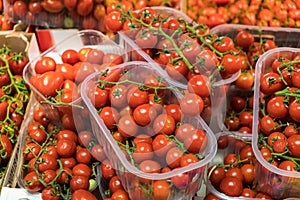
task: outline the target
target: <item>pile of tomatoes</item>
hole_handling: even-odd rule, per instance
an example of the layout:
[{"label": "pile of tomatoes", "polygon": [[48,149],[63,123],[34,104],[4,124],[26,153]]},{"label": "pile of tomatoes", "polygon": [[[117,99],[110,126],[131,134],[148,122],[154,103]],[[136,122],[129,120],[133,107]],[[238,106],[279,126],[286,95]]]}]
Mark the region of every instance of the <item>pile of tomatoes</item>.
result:
[{"label": "pile of tomatoes", "polygon": [[290,171],[298,171],[300,166],[299,159],[299,148],[300,138],[298,129],[300,120],[299,115],[300,106],[298,97],[299,95],[299,76],[300,74],[298,70],[300,59],[299,54],[289,57],[281,56],[271,61],[269,65],[264,67],[273,70],[262,74],[260,80],[260,88],[262,101],[260,101],[260,107],[259,134],[258,147],[262,154],[263,158],[271,164],[278,167],[278,168]]},{"label": "pile of tomatoes", "polygon": [[1,179],[12,154],[15,143],[16,144],[20,129],[29,99],[29,90],[26,86],[24,81],[21,75],[25,66],[28,62],[27,56],[22,52],[13,52],[8,46],[3,46],[0,50],[0,167],[1,165],[0,174]]},{"label": "pile of tomatoes", "polygon": [[3,0],[1,0],[0,3],[0,29],[1,31],[5,31],[12,30],[13,28],[14,23],[12,23],[9,19],[8,21],[8,17],[3,14]]},{"label": "pile of tomatoes", "polygon": [[[233,137],[233,136],[224,134],[219,137],[218,142],[218,149],[223,152],[223,162],[210,166],[208,170],[208,176],[210,187],[208,187],[209,193],[205,196],[205,200],[226,198],[227,200],[231,197],[256,198],[267,199],[272,199],[267,193],[260,192],[257,187],[257,183],[255,181],[255,165],[254,167],[256,161],[253,150],[251,146],[251,142]],[[215,190],[209,189],[211,186]],[[213,191],[217,190],[218,192]]]},{"label": "pile of tomatoes", "polygon": [[90,200],[94,200],[98,199],[88,190],[93,190],[97,187],[95,179],[96,177],[96,168],[102,160],[104,155],[102,146],[97,143],[90,131],[86,130],[78,132],[56,126],[47,118],[44,111],[37,107],[33,113],[30,120],[27,119],[25,132],[23,137],[26,137],[26,142],[21,147],[22,154],[20,160],[24,163],[19,163],[23,166],[23,170],[19,176],[21,176],[23,185],[26,190],[32,193],[41,191],[42,199],[51,199],[55,200],[62,199],[70,199],[71,195],[73,200],[78,200],[84,197]]},{"label": "pile of tomatoes", "polygon": [[300,23],[300,0],[291,0],[278,1],[272,0],[256,0],[252,1],[240,0],[188,0],[186,8],[182,8],[187,14],[189,16],[196,21],[201,24],[203,23],[208,25],[209,27],[213,27],[221,24],[230,23],[235,24],[256,25],[260,26],[283,27],[299,27]]},{"label": "pile of tomatoes", "polygon": [[[204,104],[202,98],[197,94],[186,91],[182,97],[175,95],[179,92],[176,87],[167,85],[163,78],[141,65],[127,64],[132,67],[114,68],[99,76],[96,81],[88,82],[87,94],[90,100],[96,109],[105,126],[103,134],[108,136],[99,136],[102,142],[111,135],[119,147],[119,157],[123,153],[133,168],[137,173],[148,174],[166,173],[198,162],[202,160],[206,154],[206,147],[209,140],[206,131],[201,128],[201,123],[196,120],[203,110]],[[122,182],[126,181],[126,190],[131,198],[137,195],[140,195],[134,199],[148,198],[159,199],[168,199],[172,192],[183,190],[191,190],[188,193],[193,195],[198,189],[202,181],[193,181],[192,179],[195,172],[202,174],[202,166],[197,169],[171,177],[166,180],[149,180],[128,172],[117,172],[122,174]],[[165,188],[164,193],[156,192],[160,188]],[[113,162],[122,162],[118,160]]]},{"label": "pile of tomatoes", "polygon": [[[123,57],[116,53],[105,53],[99,49],[94,49],[90,47],[83,47],[77,51],[77,50],[71,48],[64,50],[57,60],[50,56],[41,56],[32,66],[28,66],[27,74],[31,68],[35,71],[29,79],[29,84],[44,97],[51,103],[55,105],[58,111],[58,115],[64,115],[66,118],[73,117],[73,109],[76,108],[83,111],[83,108],[78,100],[80,96],[79,90],[81,82],[89,75],[98,70],[102,70],[110,66],[119,64],[123,62]],[[57,115],[53,109],[53,112],[46,112],[48,118],[54,120]],[[40,101],[40,97],[36,98]]]},{"label": "pile of tomatoes", "polygon": [[247,61],[249,64],[242,68],[241,73],[235,81],[228,85],[227,96],[228,104],[224,123],[227,130],[232,131],[236,131],[242,133],[252,133],[253,107],[253,103],[254,97],[253,92],[254,82],[255,66],[258,59],[263,53],[269,50],[277,47],[276,42],[270,39],[262,40],[260,35],[260,38],[255,38],[253,34],[245,30],[242,30],[237,33],[234,39],[235,43],[239,46],[243,48],[247,56]]},{"label": "pile of tomatoes", "polygon": [[101,0],[54,0],[56,1],[48,0],[29,1],[19,0],[5,0],[7,4],[7,9],[5,10],[5,14],[11,20],[9,21],[17,22],[21,21],[22,23],[27,24],[50,27],[58,28],[62,27],[69,28],[75,27],[85,29],[95,29],[106,33],[104,18],[107,15],[111,12],[117,10],[126,10],[140,9],[147,6],[166,6],[179,8],[179,4],[178,0],[152,0],[148,1],[142,0],[135,1],[131,0],[122,0],[118,1],[106,0],[105,1]]}]

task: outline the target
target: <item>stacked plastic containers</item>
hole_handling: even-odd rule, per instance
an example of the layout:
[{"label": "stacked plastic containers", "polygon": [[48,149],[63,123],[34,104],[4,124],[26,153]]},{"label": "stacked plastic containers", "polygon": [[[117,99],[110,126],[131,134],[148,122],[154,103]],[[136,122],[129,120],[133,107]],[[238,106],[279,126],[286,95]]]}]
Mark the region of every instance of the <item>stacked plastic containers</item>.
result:
[{"label": "stacked plastic containers", "polygon": [[[103,72],[96,72],[85,79],[81,87],[81,95],[85,104],[89,109],[92,127],[93,132],[99,144],[103,146],[106,156],[110,161],[122,183],[125,189],[129,194],[130,198],[135,199],[153,199],[158,198],[153,190],[154,185],[160,181],[166,181],[168,186],[164,192],[168,194],[167,199],[191,199],[200,188],[204,177],[205,168],[215,155],[216,151],[216,141],[214,135],[203,120],[199,117],[183,117],[180,123],[187,123],[191,124],[197,129],[204,130],[206,137],[205,145],[199,153],[201,158],[198,162],[185,166],[159,173],[156,171],[150,174],[151,166],[148,173],[133,165],[142,161],[133,161],[129,153],[124,153],[123,145],[116,141],[111,132],[105,124],[92,102],[94,97],[91,92],[101,76]],[[163,83],[165,89],[159,92],[159,96],[163,99],[164,102],[171,103],[176,101],[182,98],[182,94],[176,87],[176,85],[172,85],[164,74],[160,74],[150,63],[135,61],[125,63],[111,68],[111,70],[119,70],[124,75],[120,77],[119,81],[138,84],[142,86],[146,77],[151,76],[157,76],[159,80]],[[138,136],[146,134],[155,137],[160,133],[154,131],[151,122],[148,126],[138,125]],[[164,148],[158,151],[154,151],[155,155],[151,162],[159,163],[161,168],[168,167],[164,157],[158,156],[158,153],[164,151]],[[172,184],[174,178],[182,176],[189,177],[187,182],[183,180],[182,185],[178,185]]]},{"label": "stacked plastic containers", "polygon": [[[111,40],[99,31],[91,30],[83,30],[67,38],[56,45],[51,47],[33,60],[26,66],[24,70],[23,75],[25,81],[30,87],[34,95],[37,100],[41,105],[41,107],[45,112],[48,118],[53,122],[57,124],[61,123],[61,118],[63,114],[68,114],[72,116],[76,121],[82,122],[83,119],[88,124],[89,124],[84,113],[87,113],[87,110],[82,107],[82,101],[80,96],[75,90],[72,97],[71,102],[68,102],[69,105],[63,105],[55,103],[55,96],[47,96],[40,91],[34,84],[33,86],[31,79],[39,76],[35,69],[36,63],[40,61],[43,58],[48,57],[53,58],[57,66],[63,63],[62,58],[62,54],[67,50],[74,50],[78,52],[82,49],[91,49],[95,51],[99,50],[106,54],[110,53],[119,55],[125,63],[127,60],[127,56],[124,52],[124,50]],[[111,63],[102,64],[100,63],[89,68],[83,63],[89,60],[78,60],[79,65],[81,63],[79,72],[75,75],[75,66],[77,63],[75,63],[69,67],[73,68],[68,72],[63,66],[60,71],[63,73],[69,73],[73,71],[74,75],[72,82],[79,88],[80,84],[86,76],[94,71],[108,67]],[[64,76],[64,81],[68,80],[68,76],[66,79]],[[58,66],[57,68],[52,71],[57,71]]]},{"label": "stacked plastic containers", "polygon": [[[300,35],[300,30],[291,28],[282,28],[264,27],[243,25],[231,24],[224,24],[215,27],[211,29],[211,32],[216,34],[219,36],[227,36],[235,41],[236,37],[240,31],[246,31],[250,33],[254,36],[255,42],[263,42],[268,39],[274,41],[278,47],[296,47],[294,48],[300,47],[300,42],[298,39]],[[232,84],[229,84],[227,89],[226,94],[227,99],[221,107],[225,108],[224,113],[220,113],[216,116],[217,118],[215,125],[212,129],[217,132],[221,131],[228,132],[228,128],[225,125],[226,112],[232,108],[230,104],[231,98],[237,95],[249,101],[252,96],[253,99],[253,90],[251,89],[246,90],[238,88],[234,85],[234,81],[232,81]],[[231,131],[238,135],[247,137],[248,133],[244,133],[237,131]],[[255,65],[251,67],[255,68]]]},{"label": "stacked plastic containers", "polygon": [[[285,128],[290,124],[298,127],[299,123],[293,120],[294,116],[290,113],[290,117],[286,119],[280,118],[274,118],[273,114],[271,114],[267,104],[271,101],[266,92],[265,87],[265,83],[261,83],[266,79],[262,79],[267,74],[273,72],[279,76],[277,72],[272,69],[272,64],[275,60],[283,58],[292,61],[295,57],[300,55],[300,49],[283,47],[271,50],[260,57],[257,63],[255,77],[254,102],[253,136],[252,134],[253,143],[252,145],[257,161],[255,169],[257,174],[256,179],[260,190],[268,193],[275,199],[281,199],[288,198],[295,199],[295,197],[299,197],[300,185],[300,173],[296,171],[295,166],[299,166],[299,159],[297,155],[293,155],[295,150],[298,152],[300,151],[296,149],[292,149],[294,144],[296,144],[298,140],[289,139],[292,137]],[[287,138],[287,142],[285,146],[284,145],[286,152],[277,151],[269,142],[268,144],[260,143],[272,134],[278,134],[276,133],[282,134]],[[264,125],[260,123],[264,116],[269,116],[270,132],[266,129]],[[262,155],[263,150],[261,149],[268,146],[269,143],[269,149],[271,153],[271,157],[269,159]],[[284,85],[275,92],[270,93],[269,97],[273,94],[273,97],[279,95],[280,91],[285,89],[289,90],[289,86]],[[285,168],[282,163],[286,161],[290,162],[292,159],[292,164],[290,168]],[[293,39],[286,35],[283,39],[291,40]],[[277,124],[272,130],[272,120]],[[290,107],[293,100],[291,98],[288,107]],[[265,107],[265,113],[260,111]],[[280,71],[284,68],[279,65]],[[297,139],[299,133],[295,133]],[[279,140],[281,138],[278,138],[273,141]],[[295,92],[296,97],[298,92]],[[298,65],[291,65],[295,67]]]}]

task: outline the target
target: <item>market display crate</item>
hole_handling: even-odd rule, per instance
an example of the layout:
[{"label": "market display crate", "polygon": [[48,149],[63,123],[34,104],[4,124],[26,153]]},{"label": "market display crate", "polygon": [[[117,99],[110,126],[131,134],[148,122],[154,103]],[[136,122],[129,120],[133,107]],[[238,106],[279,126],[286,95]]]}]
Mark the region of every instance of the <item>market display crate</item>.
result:
[{"label": "market display crate", "polygon": [[[157,193],[151,188],[162,184],[166,190],[164,193],[166,199],[190,199],[197,192],[201,185],[205,169],[207,165],[215,155],[216,149],[215,137],[209,128],[199,116],[199,112],[196,106],[188,112],[184,108],[184,103],[180,105],[182,111],[182,115],[176,117],[176,122],[191,127],[191,136],[195,134],[200,134],[206,138],[196,136],[198,142],[193,140],[189,142],[187,141],[183,143],[173,135],[174,127],[168,130],[160,128],[165,127],[165,123],[175,124],[175,119],[169,114],[163,114],[168,111],[161,110],[162,106],[159,102],[139,104],[141,101],[135,101],[128,104],[126,102],[113,100],[123,94],[127,86],[132,88],[126,94],[127,98],[135,89],[144,88],[144,92],[154,95],[154,99],[160,99],[168,105],[173,104],[177,105],[180,98],[182,103],[184,97],[178,90],[176,86],[170,84],[167,77],[155,70],[150,63],[134,61],[119,65],[111,69],[111,76],[103,77],[103,72],[97,72],[86,78],[81,87],[81,92],[82,98],[89,110],[93,132],[99,144],[103,146],[106,156],[110,161],[112,166],[115,170],[130,198],[143,199],[150,199],[158,197],[162,193]],[[188,155],[194,157],[193,153],[199,154],[196,162],[174,169],[172,168],[180,163],[177,161],[173,166],[173,161],[166,161],[165,157],[170,148],[175,147],[171,144],[164,147],[154,147],[152,152],[145,153],[136,151],[132,147],[132,140],[135,138],[145,140],[154,138],[153,143],[161,138],[170,138],[170,143],[175,142],[182,145],[187,149],[183,156]],[[111,87],[111,94],[115,94],[115,97],[110,96],[110,104],[105,104],[101,106],[97,105],[93,93],[98,84],[105,87]],[[147,111],[142,117],[136,117],[139,107],[148,106],[155,113],[152,117]],[[113,136],[116,121],[118,125],[116,134],[121,133],[125,139],[119,141],[117,135]],[[146,80],[152,77],[156,77],[159,85],[154,85]],[[184,177],[183,182],[179,183],[175,181],[180,179]],[[151,163],[153,164],[153,168],[145,167]],[[125,108],[130,105],[132,111]],[[109,116],[110,109],[114,114]],[[166,172],[159,173],[162,169],[166,170]],[[110,80],[114,77],[114,82],[106,80]],[[187,96],[196,95],[191,93]],[[136,104],[137,107],[131,107]],[[181,138],[178,134],[177,138]],[[196,146],[192,145],[196,142]],[[130,83],[129,86],[125,83]],[[142,188],[146,190],[139,190]],[[106,118],[112,116],[112,118]]]},{"label": "market display crate", "polygon": [[[250,64],[247,68],[243,69],[238,78],[227,87],[226,92],[226,100],[223,105],[221,105],[223,113],[216,116],[218,119],[214,127],[210,127],[216,132],[223,131],[233,131],[237,134],[251,134],[252,117],[253,107],[253,94],[255,67],[258,59],[262,54],[270,49],[277,47],[292,47],[299,48],[300,44],[297,38],[300,36],[300,32],[298,29],[290,28],[277,28],[230,24],[226,24],[213,27],[210,31],[222,37],[229,37],[236,43],[240,42],[242,37],[248,37],[247,35],[251,34],[251,38],[243,38],[245,42],[247,39],[252,46],[247,47],[247,59]],[[240,121],[244,119],[243,115],[249,119],[250,124],[245,122]],[[256,44],[260,46],[257,51],[252,50]],[[238,107],[242,100],[244,105],[240,108]]]},{"label": "market display crate", "polygon": [[[76,33],[48,49],[29,63],[24,70],[23,76],[26,82],[31,88],[33,93],[50,120],[57,124],[62,123],[61,118],[67,115],[74,119],[76,128],[79,130],[84,128],[84,126],[89,124],[87,110],[82,107],[82,101],[79,92],[79,86],[86,76],[98,70],[102,70],[112,65],[118,64],[127,61],[127,56],[124,52],[124,50],[100,32],[93,30],[83,30]],[[37,83],[42,80],[42,84]]]},{"label": "market display crate", "polygon": [[[73,194],[75,198],[83,194],[87,197],[92,198],[91,194],[95,190],[98,186],[97,179],[97,172],[96,168],[100,163],[95,157],[100,156],[92,153],[92,148],[97,143],[89,143],[92,141],[82,139],[83,134],[88,135],[89,131],[87,130],[78,133],[71,130],[58,127],[50,123],[49,119],[46,118],[44,113],[40,116],[40,105],[33,95],[30,101],[27,117],[24,122],[18,145],[17,158],[15,165],[11,172],[14,176],[14,180],[18,184],[14,187],[26,189],[28,193],[34,194],[37,197],[44,199],[52,198],[63,199],[70,199]],[[64,149],[66,146],[61,145],[60,141],[67,142],[63,145],[69,145],[74,142],[73,148]],[[81,194],[75,193],[75,190],[79,190]],[[79,151],[85,151],[83,154],[79,154]],[[92,197],[96,200],[96,195]],[[81,185],[77,185],[79,182]]]},{"label": "market display crate", "polygon": [[219,0],[214,1],[208,0],[195,1],[193,0],[186,0],[182,5],[181,10],[194,20],[199,23],[204,23],[212,27],[222,24],[230,23],[233,24],[238,24],[251,25],[275,27],[286,27],[299,28],[299,13],[300,5],[298,1],[282,0],[284,1],[270,1],[266,0],[258,1],[241,1]]},{"label": "market display crate", "polygon": [[[283,47],[268,51],[258,60],[256,68],[254,94],[253,134],[252,135],[253,141],[252,145],[257,161],[255,169],[258,175],[255,178],[261,191],[267,192],[275,199],[299,197],[299,181],[300,175],[298,171],[299,162],[297,146],[299,139],[298,127],[299,123],[297,111],[298,81],[294,80],[297,76],[297,66],[299,53],[299,49],[293,48]],[[280,110],[281,105],[285,106]],[[258,174],[265,174],[262,177]],[[277,146],[280,142],[282,145]],[[291,70],[287,75],[288,70]],[[272,82],[267,81],[272,79]],[[275,64],[279,61],[278,65]]]},{"label": "market display crate", "polygon": [[1,64],[0,68],[1,72],[1,95],[0,99],[1,105],[1,118],[0,122],[1,126],[1,178],[0,176],[1,188],[7,186],[14,187],[16,184],[12,170],[15,169],[18,157],[17,150],[18,152],[19,134],[23,127],[22,121],[27,115],[27,110],[30,94],[30,90],[25,85],[24,81],[20,75],[22,75],[22,71],[28,61],[32,59],[33,56],[39,53],[35,35],[21,32],[11,33],[3,32],[0,36],[1,56]]},{"label": "market display crate", "polygon": [[94,1],[90,0],[70,1],[64,1],[60,0],[56,1],[48,0],[41,0],[33,2],[30,2],[22,0],[15,1],[3,0],[4,8],[4,14],[11,22],[27,24],[48,28],[68,28],[91,29],[98,30],[102,32],[107,32],[106,24],[108,23],[105,18],[112,12],[126,11],[130,9],[139,9],[148,6],[164,6],[179,9],[180,5],[180,0],[162,1],[134,1],[130,0],[122,1]]}]

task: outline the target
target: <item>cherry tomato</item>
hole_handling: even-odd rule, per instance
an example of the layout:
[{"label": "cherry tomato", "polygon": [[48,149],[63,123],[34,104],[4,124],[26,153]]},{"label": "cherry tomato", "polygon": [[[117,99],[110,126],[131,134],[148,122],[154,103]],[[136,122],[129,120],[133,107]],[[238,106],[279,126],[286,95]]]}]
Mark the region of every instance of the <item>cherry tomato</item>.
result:
[{"label": "cherry tomato", "polygon": [[300,116],[299,118],[300,110],[300,103],[296,100],[294,100],[289,106],[289,114],[293,120],[297,121],[295,122],[300,122]]},{"label": "cherry tomato", "polygon": [[131,137],[136,135],[138,131],[138,126],[131,115],[125,115],[120,118],[118,122],[118,132],[124,137]]},{"label": "cherry tomato", "polygon": [[76,156],[75,154],[77,162],[87,164],[91,162],[91,158],[92,158],[91,154],[89,150],[85,148],[80,148],[80,149],[76,151]]},{"label": "cherry tomato", "polygon": [[243,186],[242,181],[241,181],[237,178],[228,176],[223,179],[220,184],[220,191],[229,196],[233,197],[237,197],[241,195],[242,194]]},{"label": "cherry tomato", "polygon": [[82,163],[78,163],[80,164],[75,165],[72,170],[73,174],[76,175],[80,175],[88,177],[90,177],[92,173],[92,169],[87,165]]},{"label": "cherry tomato", "polygon": [[73,65],[81,60],[79,60],[79,55],[77,51],[73,49],[68,49],[66,50],[62,53],[61,58],[63,62],[68,64]]},{"label": "cherry tomato", "polygon": [[142,161],[139,165],[139,169],[143,172],[148,173],[160,173],[161,167],[159,163],[153,160],[146,160]]},{"label": "cherry tomato", "polygon": [[153,189],[153,194],[152,194],[153,199],[167,200],[168,199],[171,192],[170,188],[170,184],[167,181],[163,180],[158,180],[154,181],[152,185]]},{"label": "cherry tomato", "polygon": [[135,108],[140,105],[148,103],[149,99],[148,100],[148,95],[147,91],[144,91],[138,88],[138,86],[133,86],[132,89],[131,87],[127,93],[127,98],[128,104],[131,108]]},{"label": "cherry tomato", "polygon": [[188,93],[183,96],[183,97],[180,101],[181,110],[185,115],[190,116],[195,116],[200,115],[204,108],[204,103],[201,97],[198,95],[194,93]]},{"label": "cherry tomato", "polygon": [[126,191],[122,189],[119,189],[117,190],[112,194],[111,199],[114,200],[129,200],[129,197]]},{"label": "cherry tomato", "polygon": [[49,71],[55,71],[56,67],[56,63],[54,59],[50,57],[45,56],[41,58],[36,62],[35,67],[35,72],[38,74],[42,74]]},{"label": "cherry tomato", "polygon": [[89,186],[89,178],[86,176],[78,175],[74,175],[70,181],[70,187],[72,192],[73,192],[80,189],[88,190]]},{"label": "cherry tomato", "polygon": [[217,168],[210,167],[209,169],[209,173],[212,169],[213,170],[210,174],[209,179],[212,185],[216,187],[217,186],[219,185],[223,178],[224,180],[225,176],[225,171],[223,167],[215,167]]},{"label": "cherry tomato", "polygon": [[42,183],[39,181],[37,173],[34,171],[31,172],[25,175],[24,179],[23,180],[24,184],[25,182],[25,189],[30,192],[37,192],[44,188],[43,187]]},{"label": "cherry tomato", "polygon": [[184,147],[190,152],[196,154],[200,153],[206,146],[207,140],[206,135],[204,131],[199,129],[195,129],[191,134],[187,135],[185,139],[184,140]]},{"label": "cherry tomato", "polygon": [[60,196],[58,191],[57,191],[51,186],[49,186],[47,187],[42,190],[42,195],[41,193],[42,199],[55,200],[59,200]]},{"label": "cherry tomato", "polygon": [[110,161],[107,159],[106,159],[100,164],[102,165],[100,165],[103,177],[108,180],[114,176],[116,175],[116,173],[112,166]]},{"label": "cherry tomato", "polygon": [[254,42],[254,36],[250,33],[246,31],[242,30],[243,31],[239,31],[239,32],[236,36],[235,40],[238,46],[239,46],[246,49],[250,47]]},{"label": "cherry tomato", "polygon": [[89,200],[97,200],[97,198],[90,192],[84,189],[78,189],[72,193],[72,197],[71,200],[80,200],[84,199]]},{"label": "cherry tomato", "polygon": [[76,152],[76,143],[74,141],[67,139],[60,139],[57,143],[57,153],[62,157],[69,157],[73,156]]},{"label": "cherry tomato", "polygon": [[188,88],[189,92],[194,93],[195,93],[201,97],[209,97],[210,95],[210,83],[207,77],[203,75],[194,75],[188,82]]},{"label": "cherry tomato", "polygon": [[40,163],[38,164],[38,168],[39,172],[43,172],[47,170],[56,170],[58,167],[58,163],[56,159],[56,158],[50,156],[46,154],[44,154],[40,156],[39,159],[43,161],[37,163]]},{"label": "cherry tomato", "polygon": [[100,118],[101,118],[108,129],[114,129],[112,128],[116,127],[117,122],[118,122],[120,117],[118,112],[115,108],[108,106],[107,106],[103,108],[102,109],[99,114]]},{"label": "cherry tomato", "polygon": [[120,31],[122,28],[122,24],[121,15],[120,11],[113,11],[109,13],[105,16],[104,21],[106,28],[111,31],[114,32]]}]

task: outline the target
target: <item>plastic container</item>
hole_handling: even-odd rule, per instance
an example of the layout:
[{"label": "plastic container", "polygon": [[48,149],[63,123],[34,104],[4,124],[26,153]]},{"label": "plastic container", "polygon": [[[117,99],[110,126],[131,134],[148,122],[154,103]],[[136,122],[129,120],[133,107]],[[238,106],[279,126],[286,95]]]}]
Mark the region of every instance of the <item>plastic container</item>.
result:
[{"label": "plastic container", "polygon": [[300,54],[300,50],[296,48],[290,48],[284,47],[271,50],[267,52],[260,57],[257,63],[256,68],[255,78],[254,99],[254,106],[252,136],[253,143],[252,144],[255,155],[258,161],[255,168],[257,174],[256,179],[261,190],[269,193],[273,198],[278,199],[293,197],[299,197],[300,185],[300,172],[293,172],[280,169],[268,163],[262,156],[259,150],[258,146],[259,134],[258,136],[259,131],[258,127],[259,123],[260,98],[262,98],[262,94],[260,91],[260,79],[262,74],[272,71],[270,65],[277,57],[283,56],[287,58],[291,58],[292,56]]},{"label": "plastic container", "polygon": [[[88,47],[101,50],[105,53],[115,53],[121,55],[123,58],[123,62],[127,62],[127,56],[124,52],[124,50],[111,40],[100,32],[93,30],[83,30],[67,38],[58,44],[53,46],[44,52],[33,60],[26,66],[24,70],[23,75],[25,81],[30,87],[34,95],[47,115],[47,117],[55,123],[60,121],[60,110],[61,106],[58,106],[51,102],[32,85],[29,80],[32,76],[36,74],[34,68],[37,61],[41,58],[45,56],[51,57],[58,63],[62,63],[61,56],[64,51],[68,49],[73,49],[77,51],[84,47]],[[74,116],[79,117],[82,110],[81,108],[77,109],[74,107],[70,110],[72,110]],[[74,99],[71,103],[72,104],[80,106],[82,102],[80,96],[78,99]]]},{"label": "plastic container", "polygon": [[[125,49],[127,53],[136,52],[139,54],[139,58],[148,62],[154,63],[153,66],[154,66],[162,73],[167,73],[158,63],[154,62],[154,60],[137,45],[132,39],[128,37],[124,31],[120,31],[119,33],[118,31],[119,37],[119,42]],[[182,19],[188,23],[192,23],[195,25],[197,25],[194,21],[185,14],[184,13],[177,10],[171,8],[157,7],[151,7],[159,14],[163,14],[167,16],[178,18]],[[214,84],[216,87],[233,82],[234,81],[239,77],[240,73],[240,71],[236,73],[227,78],[223,79],[220,78],[220,73],[216,74],[217,79],[215,83]],[[181,88],[185,88],[188,80],[187,81],[184,77],[179,81],[174,80]],[[132,56],[132,54],[129,54],[129,59],[132,60],[136,59],[136,56]]]},{"label": "plastic container", "polygon": [[[216,81],[212,90],[211,91],[211,95],[210,99],[211,103],[211,109],[208,117],[203,117],[208,124],[211,129],[215,132],[214,130],[217,123],[216,120],[218,117],[219,113],[224,113],[222,104],[225,99],[226,95],[224,85],[232,82],[237,79],[240,74],[240,71],[229,78]],[[122,31],[118,32],[120,45],[123,46],[128,55],[129,60],[140,60],[145,61],[151,64],[155,69],[157,71],[165,76],[169,76],[167,72],[156,62],[135,43],[132,39],[127,36],[125,32]],[[181,18],[190,23],[195,23],[192,19],[180,11],[169,8],[159,7],[151,7],[159,14],[164,14],[168,16],[173,16],[177,18]],[[184,77],[179,81],[170,78],[170,83],[171,83],[177,86],[181,89],[187,89],[187,84],[188,80]],[[215,76],[219,77],[219,73]],[[218,128],[215,130],[219,130]]]},{"label": "plastic container", "polygon": [[[290,28],[283,28],[265,27],[253,26],[233,24],[223,24],[215,27],[211,29],[211,32],[216,34],[219,36],[227,36],[235,41],[236,36],[240,31],[245,30],[254,35],[255,41],[259,41],[261,39],[269,39],[273,40],[278,47],[291,47],[300,48],[300,42],[298,39],[300,35],[300,29]],[[216,123],[217,126],[215,127],[214,131],[228,131],[224,124],[226,114],[226,110],[231,107],[229,106],[230,99],[234,94],[238,94],[244,97],[249,97],[253,94],[251,91],[247,91],[236,88],[234,85],[230,85],[226,95],[228,99],[224,103],[222,107],[224,107],[223,111],[225,111],[217,116],[218,119]],[[236,134],[244,134],[236,132]]]},{"label": "plastic container", "polygon": [[[227,154],[232,153],[238,154],[240,149],[239,142],[251,142],[252,138],[252,136],[248,134],[248,135],[241,136],[230,132],[220,132],[215,135],[217,139],[217,140],[222,136],[226,136],[231,139],[227,140],[229,141],[228,146],[224,149],[218,149],[217,153],[212,162],[210,162],[209,166],[211,166],[223,163],[224,158]],[[254,198],[234,197],[230,197],[223,193],[217,190],[211,183],[207,176],[206,175],[205,180],[206,190],[207,194],[210,193],[214,194],[217,197],[221,199],[228,199],[239,200],[243,199],[244,200],[257,200],[260,198]]]},{"label": "plastic container", "polygon": [[[25,189],[24,183],[23,180],[24,176],[26,175],[24,169],[25,161],[27,165],[29,163],[25,159],[23,150],[27,143],[28,135],[27,129],[29,124],[34,121],[34,114],[35,110],[39,109],[41,105],[33,95],[31,95],[30,101],[28,105],[28,108],[26,117],[23,122],[18,144],[16,152],[15,165],[9,169],[9,172],[10,176],[8,180],[5,181],[6,185],[3,186],[11,187],[15,187]],[[95,175],[96,186],[92,188],[90,187],[90,192],[95,192],[95,195],[97,195],[95,190],[99,187],[98,186],[97,177],[99,176],[97,171],[95,170],[96,174]],[[41,196],[41,192],[37,192],[33,193],[28,192],[28,194],[33,194],[36,196]],[[13,183],[15,185],[7,185],[9,183]],[[78,165],[79,162],[76,161]],[[62,130],[66,130],[64,129],[59,129]],[[42,172],[40,175],[42,176]],[[59,165],[58,168],[59,170]]]},{"label": "plastic container", "polygon": [[[154,181],[161,180],[166,180],[170,182],[171,178],[183,173],[187,174],[191,177],[193,177],[184,188],[180,189],[176,188],[174,185],[170,184],[170,195],[168,199],[191,199],[201,186],[202,181],[205,169],[207,165],[213,158],[216,152],[216,142],[213,134],[206,124],[200,117],[184,118],[182,121],[192,123],[197,128],[205,130],[207,139],[207,145],[201,154],[205,157],[200,161],[196,163],[164,173],[155,173],[149,174],[141,171],[131,164],[130,160],[125,155],[119,147],[117,142],[114,139],[108,128],[104,125],[103,121],[99,116],[88,95],[89,91],[89,87],[101,74],[101,72],[96,72],[85,79],[81,87],[81,92],[82,98],[89,110],[93,132],[97,139],[100,145],[102,145],[106,154],[107,158],[109,158],[112,163],[112,165],[120,178],[125,190],[131,195],[137,187],[141,187],[145,189],[149,189]],[[175,85],[169,85],[168,79],[158,72],[156,70],[152,65],[148,63],[134,61],[136,62],[130,62],[116,66],[114,67],[123,70],[125,70],[131,74],[134,73],[132,77],[134,81],[140,81],[148,75],[155,74],[161,77],[166,81],[166,85],[173,86]],[[174,95],[178,98],[180,97],[180,93],[175,92],[171,94]],[[151,193],[142,198],[152,199]],[[162,97],[165,101],[169,96]]]}]

